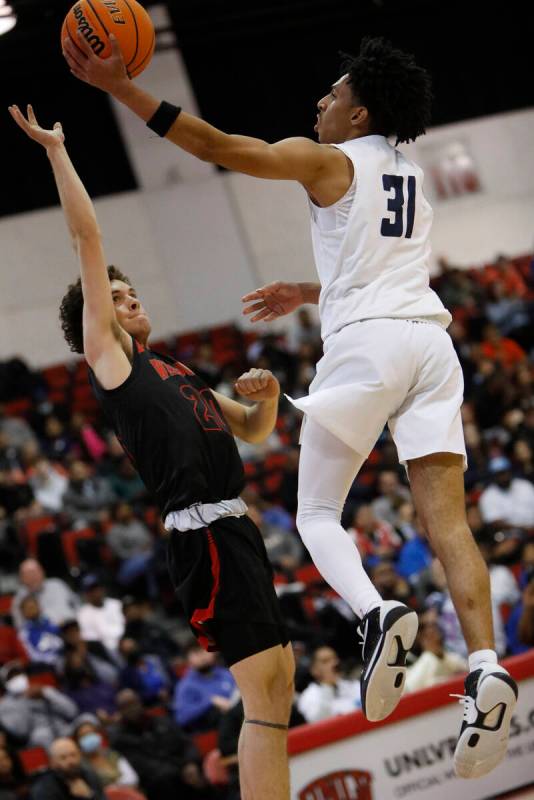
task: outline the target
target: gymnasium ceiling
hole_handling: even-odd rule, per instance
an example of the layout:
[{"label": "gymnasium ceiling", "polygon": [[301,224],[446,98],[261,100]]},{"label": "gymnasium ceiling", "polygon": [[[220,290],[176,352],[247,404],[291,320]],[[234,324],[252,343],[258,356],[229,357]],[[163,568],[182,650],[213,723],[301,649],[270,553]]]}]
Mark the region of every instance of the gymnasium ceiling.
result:
[{"label": "gymnasium ceiling", "polygon": [[[312,135],[315,103],[338,74],[338,50],[356,52],[362,35],[385,35],[400,46],[413,51],[434,76],[435,95],[434,122],[440,124],[534,105],[529,21],[525,18],[528,3],[512,0],[499,6],[479,0],[449,0],[230,0],[168,0],[172,23],[201,112],[206,119],[226,130],[274,140],[290,135]],[[18,14],[18,26],[0,38],[0,104],[3,110],[12,101],[22,105],[29,101],[50,120],[61,119],[68,130],[71,152],[92,196],[134,189],[135,180],[105,95],[72,79],[60,55],[59,34],[62,19],[72,0],[8,0]],[[0,201],[0,216],[57,203],[55,192],[44,172],[48,168],[37,149],[25,147],[6,112],[0,111],[3,180]]]}]

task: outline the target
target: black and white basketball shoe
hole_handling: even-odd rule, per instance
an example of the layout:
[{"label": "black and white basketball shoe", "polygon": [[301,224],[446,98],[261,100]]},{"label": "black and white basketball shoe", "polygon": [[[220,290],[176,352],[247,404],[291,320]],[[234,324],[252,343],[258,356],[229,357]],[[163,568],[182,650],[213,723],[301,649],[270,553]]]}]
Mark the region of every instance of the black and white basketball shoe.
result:
[{"label": "black and white basketball shoe", "polygon": [[464,709],[462,725],[454,756],[454,768],[457,775],[463,778],[477,778],[486,774],[496,767],[506,754],[512,716],[517,701],[518,691],[517,684],[504,668],[496,664],[486,664],[468,674],[465,680],[465,695],[451,695],[458,698]]},{"label": "black and white basketball shoe", "polygon": [[363,670],[360,678],[362,710],[369,721],[379,721],[389,716],[398,704],[403,691],[406,672],[406,657],[414,642],[418,628],[417,614],[405,605],[396,601],[384,601],[381,605],[367,614],[362,621],[359,632],[362,637],[363,651]]}]

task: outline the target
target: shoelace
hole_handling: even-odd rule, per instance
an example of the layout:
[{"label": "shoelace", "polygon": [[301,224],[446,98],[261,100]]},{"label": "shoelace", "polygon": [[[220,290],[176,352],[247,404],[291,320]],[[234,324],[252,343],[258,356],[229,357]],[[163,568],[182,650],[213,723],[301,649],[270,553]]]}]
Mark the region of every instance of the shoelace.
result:
[{"label": "shoelace", "polygon": [[458,702],[463,706],[463,719],[466,721],[470,721],[473,717],[472,711],[476,709],[475,702],[474,698],[469,695],[452,694],[448,695],[453,698],[458,698]]}]

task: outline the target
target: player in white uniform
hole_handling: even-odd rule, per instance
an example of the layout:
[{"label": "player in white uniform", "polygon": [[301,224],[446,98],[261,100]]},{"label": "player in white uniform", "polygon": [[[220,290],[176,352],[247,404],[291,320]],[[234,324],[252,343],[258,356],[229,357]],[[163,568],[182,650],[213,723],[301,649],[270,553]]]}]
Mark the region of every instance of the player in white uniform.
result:
[{"label": "player in white uniform", "polygon": [[320,284],[273,283],[245,297],[253,320],[271,321],[307,302],[319,303],[325,351],[308,397],[294,403],[306,413],[300,462],[298,528],[319,570],[362,620],[363,649],[362,704],[368,719],[384,719],[396,706],[404,685],[406,653],[413,643],[417,628],[416,614],[401,603],[383,602],[364,570],[359,553],[339,523],[346,494],[386,422],[390,428],[402,462],[406,463],[416,510],[443,565],[470,654],[462,727],[454,758],[457,774],[473,778],[489,772],[504,757],[517,693],[515,682],[497,662],[494,645],[488,572],[466,522],[463,477],[465,453],[460,414],[463,390],[461,369],[446,330],[451,317],[428,285],[429,234],[433,212],[423,194],[423,172],[387,142],[391,135],[399,142],[412,140],[425,132],[431,105],[430,77],[412,58],[380,39],[364,40],[358,58],[348,58],[341,77],[318,104],[318,143],[300,137],[271,144],[248,137],[229,135],[167,103],[162,103],[129,81],[116,41],[110,58],[103,62],[81,38],[77,47],[64,41],[64,54],[75,76],[114,95],[145,121],[150,128],[198,158],[257,177],[299,181],[309,196],[314,249]]}]

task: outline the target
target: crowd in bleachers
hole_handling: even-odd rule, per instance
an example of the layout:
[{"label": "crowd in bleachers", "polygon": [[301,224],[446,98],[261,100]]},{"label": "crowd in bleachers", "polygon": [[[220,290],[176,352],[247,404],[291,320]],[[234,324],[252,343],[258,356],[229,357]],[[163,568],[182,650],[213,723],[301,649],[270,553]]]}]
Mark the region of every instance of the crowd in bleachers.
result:
[{"label": "crowd in bleachers", "polygon": [[[83,361],[35,371],[17,358],[0,365],[0,800],[83,797],[114,800],[238,797],[236,755],[242,708],[232,675],[213,655],[198,649],[177,603],[165,567],[165,534],[154,503],[100,412],[89,388]],[[466,479],[468,519],[490,571],[498,655],[519,654],[534,645],[534,275],[530,258],[500,259],[482,269],[460,270],[443,261],[434,287],[454,316],[450,332],[464,371],[466,388],[463,415],[468,452]],[[276,430],[262,446],[239,443],[248,481],[244,497],[259,528],[275,571],[275,583],[297,658],[296,698],[291,724],[313,721],[359,708],[357,621],[351,609],[322,580],[301,543],[295,528],[300,418],[283,398]],[[408,601],[420,614],[420,633],[406,685],[410,692],[465,670],[466,650],[440,563],[435,559],[413,508],[407,479],[386,429],[350,491],[342,522],[361,552],[372,580],[384,598]],[[306,394],[322,349],[316,319],[304,308],[288,334],[243,332],[231,325],[182,336],[151,346],[188,364],[216,390],[232,395],[235,378],[250,365],[272,369],[290,396]]]}]

